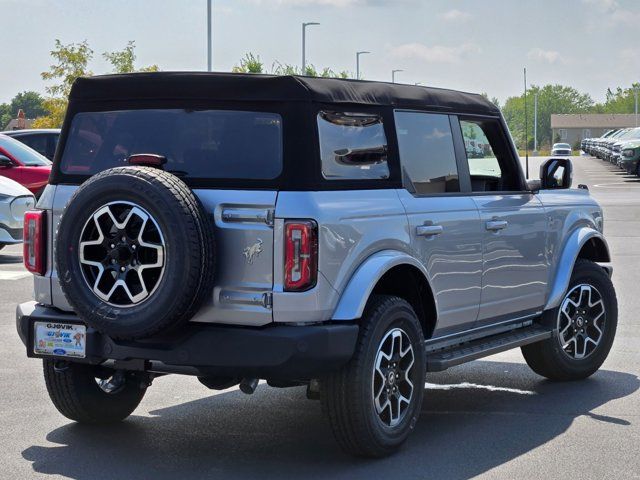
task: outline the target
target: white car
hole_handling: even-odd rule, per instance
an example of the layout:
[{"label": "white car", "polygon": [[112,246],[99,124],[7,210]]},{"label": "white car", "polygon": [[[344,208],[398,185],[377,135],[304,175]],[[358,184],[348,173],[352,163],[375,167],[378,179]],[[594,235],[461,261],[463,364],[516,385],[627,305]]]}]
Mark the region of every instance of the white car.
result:
[{"label": "white car", "polygon": [[23,218],[26,211],[34,207],[35,203],[35,199],[32,193],[27,189],[18,183],[8,178],[0,176],[0,250],[7,245],[21,243],[23,240]]},{"label": "white car", "polygon": [[572,149],[570,144],[566,143],[555,143],[552,148],[551,155],[552,156],[571,156],[572,154]]}]

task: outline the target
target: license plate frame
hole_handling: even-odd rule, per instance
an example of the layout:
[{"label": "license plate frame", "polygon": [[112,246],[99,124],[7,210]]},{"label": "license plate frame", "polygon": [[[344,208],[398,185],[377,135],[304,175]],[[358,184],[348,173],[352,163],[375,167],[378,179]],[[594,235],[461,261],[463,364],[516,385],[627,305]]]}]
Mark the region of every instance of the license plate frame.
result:
[{"label": "license plate frame", "polygon": [[82,359],[86,358],[87,336],[87,329],[86,325],[78,323],[38,321],[34,321],[32,328],[32,336],[33,340],[32,347],[34,355],[48,357],[76,358]]}]

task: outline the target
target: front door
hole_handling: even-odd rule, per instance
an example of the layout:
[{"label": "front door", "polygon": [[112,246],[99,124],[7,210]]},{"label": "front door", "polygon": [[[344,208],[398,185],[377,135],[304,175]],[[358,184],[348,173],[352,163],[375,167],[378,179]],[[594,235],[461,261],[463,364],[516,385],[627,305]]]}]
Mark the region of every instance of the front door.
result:
[{"label": "front door", "polygon": [[395,116],[397,137],[405,187],[398,192],[407,214],[414,253],[422,262],[427,270],[438,313],[436,336],[452,333],[469,328],[476,322],[480,302],[482,263],[482,232],[478,210],[471,196],[461,194],[459,174],[449,115],[404,111],[396,111]]},{"label": "front door", "polygon": [[507,136],[500,122],[494,119],[461,119],[460,125],[465,147],[473,199],[480,213],[483,233],[483,255],[481,303],[477,327],[539,312],[544,304],[548,275],[548,265],[545,254],[547,223],[544,207],[534,194],[524,191],[520,163],[512,150]]}]

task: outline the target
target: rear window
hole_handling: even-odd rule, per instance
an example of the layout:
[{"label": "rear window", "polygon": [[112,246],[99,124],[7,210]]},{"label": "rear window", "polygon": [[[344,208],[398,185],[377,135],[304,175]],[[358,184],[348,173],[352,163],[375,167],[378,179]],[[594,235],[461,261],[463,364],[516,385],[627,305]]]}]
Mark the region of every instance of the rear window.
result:
[{"label": "rear window", "polygon": [[150,109],[79,113],[74,116],[66,142],[60,168],[63,173],[74,175],[91,175],[108,168],[126,165],[130,155],[146,153],[161,155],[167,158],[165,169],[180,176],[193,178],[238,179],[273,179],[279,176],[282,170],[282,120],[279,114],[259,112],[212,110],[197,111],[178,109]]}]

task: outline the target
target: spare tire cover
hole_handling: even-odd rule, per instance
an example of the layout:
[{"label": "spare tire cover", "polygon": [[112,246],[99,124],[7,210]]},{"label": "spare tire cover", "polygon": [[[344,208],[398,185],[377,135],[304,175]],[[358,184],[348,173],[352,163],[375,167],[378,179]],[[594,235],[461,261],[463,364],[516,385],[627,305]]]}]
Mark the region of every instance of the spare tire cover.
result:
[{"label": "spare tire cover", "polygon": [[58,224],[55,256],[60,285],[66,298],[77,314],[91,327],[114,338],[133,339],[146,337],[178,328],[193,315],[212,291],[215,252],[211,220],[198,199],[182,180],[167,172],[149,167],[118,167],[101,172],[82,184],[69,201]]}]

